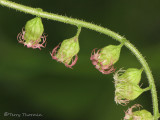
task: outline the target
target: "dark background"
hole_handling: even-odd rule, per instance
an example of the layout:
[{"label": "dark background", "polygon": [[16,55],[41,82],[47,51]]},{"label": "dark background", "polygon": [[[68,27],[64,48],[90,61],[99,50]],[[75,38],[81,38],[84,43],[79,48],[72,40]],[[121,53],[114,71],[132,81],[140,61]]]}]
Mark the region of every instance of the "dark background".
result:
[{"label": "dark background", "polygon": [[[49,53],[58,43],[65,39],[73,37],[76,32],[76,27],[55,21],[44,19],[43,20],[45,31],[48,35],[47,40],[47,47],[41,50],[35,49],[28,49],[21,44],[18,43],[16,38],[18,34],[24,26],[27,20],[28,20],[34,17],[15,10],[0,6],[0,97],[0,118],[3,120],[15,120],[19,119],[30,120],[36,120],[40,119],[47,120],[121,120],[124,116],[124,110],[136,103],[140,104],[147,110],[152,111],[152,105],[150,91],[144,93],[134,101],[130,102],[129,106],[123,107],[114,103],[114,90],[113,75],[104,75],[97,71],[91,63],[90,59],[90,54],[93,48],[101,48],[110,44],[118,44],[120,43],[102,34],[83,28],[79,38],[81,50],[78,55],[79,57],[78,61],[73,70],[68,68],[52,59]],[[124,36],[140,50],[151,68],[157,86],[158,94],[160,93],[160,75],[159,71],[160,67],[160,9],[160,0],[89,0],[14,0],[15,2],[34,7],[39,7],[46,11],[68,16],[91,22],[108,28]],[[141,68],[141,66],[135,57],[127,48],[123,47],[119,61],[114,65],[117,69],[122,68],[126,69],[131,67],[134,68]],[[15,117],[3,117],[4,112],[17,113],[38,113],[43,115],[43,117],[23,117],[19,118]],[[143,83],[142,88],[149,86],[144,71],[143,73],[141,83]]]}]

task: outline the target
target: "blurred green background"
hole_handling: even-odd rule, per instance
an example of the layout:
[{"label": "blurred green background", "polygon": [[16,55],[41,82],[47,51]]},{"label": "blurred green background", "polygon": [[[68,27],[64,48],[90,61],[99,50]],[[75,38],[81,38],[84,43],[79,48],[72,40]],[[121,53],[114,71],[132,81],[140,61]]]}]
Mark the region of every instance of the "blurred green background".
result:
[{"label": "blurred green background", "polygon": [[[77,28],[73,26],[54,21],[43,19],[45,31],[48,35],[47,40],[47,47],[41,50],[35,49],[28,49],[21,44],[18,43],[16,38],[18,34],[24,26],[27,20],[33,18],[33,16],[0,6],[0,96],[0,120],[36,120],[40,119],[45,120],[121,120],[124,116],[124,110],[136,103],[140,104],[147,110],[152,111],[152,105],[150,91],[144,93],[134,101],[130,102],[129,106],[123,107],[114,103],[114,92],[113,75],[104,75],[96,70],[89,59],[92,48],[101,48],[110,44],[119,44],[118,42],[102,34],[83,28],[80,37],[80,49],[78,63],[73,68],[75,69],[70,69],[52,59],[49,53],[57,44],[63,40],[74,36]],[[132,1],[126,0],[50,0],[14,0],[15,2],[34,7],[39,7],[46,11],[84,20],[106,27],[124,36],[132,42],[142,53],[150,66],[156,82],[158,93],[160,93],[160,63],[160,0],[136,0]],[[119,61],[114,65],[117,69],[122,68],[126,69],[130,67],[142,68],[141,66],[135,57],[127,48],[123,47]],[[44,115],[41,117],[3,117],[4,112],[17,113],[38,113]],[[147,79],[144,72],[141,83],[143,83],[142,88],[148,87]]]}]

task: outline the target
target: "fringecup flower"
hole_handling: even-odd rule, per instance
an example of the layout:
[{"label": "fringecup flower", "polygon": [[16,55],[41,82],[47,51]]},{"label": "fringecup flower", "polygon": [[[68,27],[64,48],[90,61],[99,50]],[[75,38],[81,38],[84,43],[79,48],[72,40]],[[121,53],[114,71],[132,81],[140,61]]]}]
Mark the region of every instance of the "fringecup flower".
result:
[{"label": "fringecup flower", "polygon": [[61,44],[60,46],[60,44],[55,47],[52,51],[52,53],[50,53],[52,57],[52,59],[59,61],[57,62],[62,62],[66,67],[71,68],[75,65],[78,59],[78,55],[77,55],[80,49],[79,45],[79,41],[78,38],[81,31],[81,27],[78,27],[77,34],[73,37],[69,39],[64,40]]},{"label": "fringecup flower", "polygon": [[25,44],[23,45],[28,47],[26,48],[33,48],[33,49],[37,48],[41,49],[42,46],[44,48],[46,45],[46,38],[47,36],[43,34],[44,30],[41,18],[40,17],[36,17],[32,19],[27,22],[25,26],[25,29],[22,29],[22,32],[19,33],[17,37],[19,43]]},{"label": "fringecup flower", "polygon": [[[58,45],[53,49],[51,54],[52,58],[53,59],[58,61],[59,62],[65,63],[64,64],[65,66],[69,68],[73,68],[71,67],[74,66],[76,63],[78,59],[78,55],[77,55],[80,49],[79,44],[78,38],[76,35],[75,37],[68,39],[64,40],[61,44],[61,47],[60,44]],[[57,50],[58,48],[60,49],[58,50]],[[60,46],[60,48],[58,47]]]},{"label": "fringecup flower", "polygon": [[101,74],[109,74],[115,71],[115,67],[114,69],[113,64],[115,64],[119,59],[121,48],[124,45],[122,44],[121,44],[117,46],[115,45],[109,45],[101,49],[97,50],[97,53],[94,48],[91,54],[90,60],[91,60],[93,65],[95,65],[95,68],[99,70],[101,72],[103,73]]},{"label": "fringecup flower", "polygon": [[148,111],[144,109],[142,110],[140,110],[133,112],[133,108],[139,107],[142,105],[136,104],[135,105],[128,109],[125,113],[125,115],[124,120],[153,120],[153,118],[152,114]]},{"label": "fringecup flower", "polygon": [[115,84],[115,90],[116,88],[115,93],[115,101],[117,104],[126,105],[128,104],[130,100],[134,100],[135,99],[139,96],[145,91],[137,85],[130,83],[124,82],[120,82],[122,83]]},{"label": "fringecup flower", "polygon": [[138,86],[140,85],[138,85],[141,79],[141,76],[143,69],[130,68],[126,70],[127,71],[121,69],[114,74],[115,90],[115,102],[122,105],[126,105],[130,100],[134,100],[135,99],[145,91],[147,90],[145,89],[143,89]]}]

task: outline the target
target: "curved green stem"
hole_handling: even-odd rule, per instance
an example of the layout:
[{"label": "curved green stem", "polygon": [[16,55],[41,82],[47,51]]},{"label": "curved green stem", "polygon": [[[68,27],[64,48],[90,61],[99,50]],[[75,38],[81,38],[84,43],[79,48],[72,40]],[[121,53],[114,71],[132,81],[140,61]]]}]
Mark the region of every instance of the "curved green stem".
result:
[{"label": "curved green stem", "polygon": [[11,8],[27,13],[38,16],[40,17],[49,19],[57,21],[62,22],[73,25],[80,27],[84,27],[98,32],[102,33],[111,37],[122,43],[124,43],[125,46],[132,51],[137,58],[139,60],[143,67],[149,82],[150,87],[151,85],[151,90],[153,106],[154,120],[158,120],[159,116],[158,102],[156,89],[153,77],[150,69],[146,61],[142,55],[127,39],[120,35],[108,29],[91,23],[76,19],[70,18],[68,17],[55,14],[42,11],[40,11],[35,8],[30,7],[22,5],[6,0],[0,0],[0,4],[7,7]]}]

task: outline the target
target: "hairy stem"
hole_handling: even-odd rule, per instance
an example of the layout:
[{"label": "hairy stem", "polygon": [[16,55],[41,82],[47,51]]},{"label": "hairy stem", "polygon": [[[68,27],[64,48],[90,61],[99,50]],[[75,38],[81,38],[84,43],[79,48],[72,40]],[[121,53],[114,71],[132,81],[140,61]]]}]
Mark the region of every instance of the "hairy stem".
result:
[{"label": "hairy stem", "polygon": [[0,4],[4,6],[18,10],[22,12],[23,12],[38,16],[40,17],[49,19],[61,22],[73,25],[80,27],[84,27],[98,32],[102,33],[111,37],[122,43],[124,43],[125,46],[134,53],[134,54],[142,65],[143,67],[149,82],[150,87],[151,85],[151,90],[153,106],[154,120],[158,120],[159,116],[158,102],[156,89],[153,76],[149,67],[146,61],[142,55],[127,39],[116,33],[108,29],[91,23],[76,19],[70,18],[68,17],[55,14],[42,11],[41,11],[36,8],[34,8],[22,5],[6,0],[0,0]]}]

